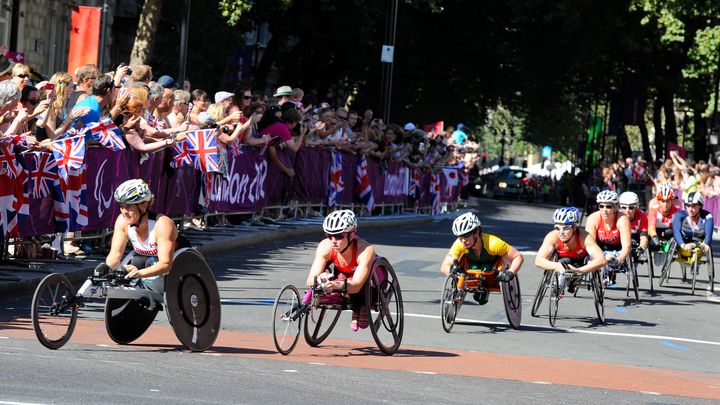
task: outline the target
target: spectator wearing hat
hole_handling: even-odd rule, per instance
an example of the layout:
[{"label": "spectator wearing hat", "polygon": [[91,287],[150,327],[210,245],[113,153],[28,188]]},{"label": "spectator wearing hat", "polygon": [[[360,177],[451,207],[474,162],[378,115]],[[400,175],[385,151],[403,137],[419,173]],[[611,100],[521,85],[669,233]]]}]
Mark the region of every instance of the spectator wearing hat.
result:
[{"label": "spectator wearing hat", "polygon": [[9,80],[12,78],[12,72],[11,72],[14,65],[3,55],[0,54],[0,81]]},{"label": "spectator wearing hat", "polygon": [[281,106],[286,102],[290,101],[290,97],[292,94],[292,88],[289,86],[280,86],[276,91],[274,95],[274,97],[279,100],[277,100],[277,104]]},{"label": "spectator wearing hat", "polygon": [[285,147],[293,152],[297,152],[304,142],[308,130],[304,126],[301,128],[300,135],[298,139],[293,138],[291,131],[301,122],[302,116],[298,109],[291,108],[282,113],[281,121],[271,124],[260,131],[260,136],[267,135],[271,138],[268,150],[268,154],[270,161],[289,177],[295,177],[295,170],[286,166],[277,158],[277,147]]},{"label": "spectator wearing hat", "polygon": [[214,94],[214,103],[223,105],[226,114],[228,112],[229,108],[232,104],[234,94],[230,92],[226,91],[220,91]]},{"label": "spectator wearing hat", "polygon": [[450,138],[450,142],[454,144],[460,145],[464,145],[467,142],[468,138],[467,134],[463,131],[464,129],[464,124],[460,123],[457,127],[457,131],[456,129],[452,134]]},{"label": "spectator wearing hat", "polygon": [[173,90],[177,88],[178,86],[177,84],[171,76],[167,75],[162,75],[157,81],[157,83],[163,87],[163,88]]}]

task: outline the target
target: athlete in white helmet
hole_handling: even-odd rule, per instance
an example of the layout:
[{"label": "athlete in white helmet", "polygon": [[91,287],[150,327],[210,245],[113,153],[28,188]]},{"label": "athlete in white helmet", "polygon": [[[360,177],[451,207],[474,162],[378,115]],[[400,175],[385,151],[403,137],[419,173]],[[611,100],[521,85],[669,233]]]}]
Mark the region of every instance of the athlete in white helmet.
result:
[{"label": "athlete in white helmet", "polygon": [[174,222],[168,216],[151,214],[149,210],[154,197],[147,183],[141,179],[131,179],[122,183],[114,192],[114,198],[120,209],[120,214],[116,219],[112,241],[111,249],[104,263],[96,267],[96,274],[101,275],[119,266],[123,256],[127,242],[131,242],[135,255],[133,261],[125,267],[127,271],[126,278],[137,278],[150,279],[147,284],[151,289],[162,290],[162,288],[152,288],[158,276],[168,273],[171,269],[173,256],[176,248],[189,245],[184,238],[180,237]]},{"label": "athlete in white helmet", "polygon": [[[447,276],[455,260],[463,262],[466,269],[477,269],[489,272],[499,268],[504,258],[511,261],[509,268],[500,272],[496,276],[497,281],[506,282],[512,280],[524,262],[524,258],[520,252],[497,236],[483,233],[480,221],[474,213],[468,212],[457,217],[454,221],[452,227],[453,234],[457,237],[445,258],[440,269],[441,273]],[[480,304],[486,304],[487,298],[487,292],[475,298]],[[494,275],[488,273],[486,280],[491,284]]]},{"label": "athlete in white helmet", "polygon": [[598,194],[596,199],[599,210],[589,216],[586,221],[585,229],[596,241],[605,254],[607,263],[605,281],[611,287],[615,286],[614,282],[616,274],[630,253],[632,241],[630,227],[630,222],[627,216],[618,211],[619,195],[613,190],[604,190]]},{"label": "athlete in white helmet", "polygon": [[[352,210],[338,210],[329,214],[324,220],[323,227],[326,237],[319,244],[306,283],[308,287],[312,287],[316,282],[321,285],[325,293],[339,292],[349,294],[352,312],[351,329],[355,331],[368,327],[368,315],[364,300],[364,287],[371,270],[372,263],[375,258],[375,252],[373,246],[357,235],[357,220]],[[310,303],[311,291],[308,291],[303,300],[305,308]]]}]

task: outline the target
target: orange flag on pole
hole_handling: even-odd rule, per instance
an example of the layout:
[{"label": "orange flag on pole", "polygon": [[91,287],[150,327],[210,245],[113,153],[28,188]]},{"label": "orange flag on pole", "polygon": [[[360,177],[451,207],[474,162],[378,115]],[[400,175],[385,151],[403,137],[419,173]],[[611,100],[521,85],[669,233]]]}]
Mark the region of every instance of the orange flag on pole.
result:
[{"label": "orange flag on pole", "polygon": [[78,6],[73,9],[68,62],[68,73],[74,74],[75,69],[83,65],[90,64],[97,64],[98,60],[99,46],[99,38],[101,18],[101,7],[96,7]]}]

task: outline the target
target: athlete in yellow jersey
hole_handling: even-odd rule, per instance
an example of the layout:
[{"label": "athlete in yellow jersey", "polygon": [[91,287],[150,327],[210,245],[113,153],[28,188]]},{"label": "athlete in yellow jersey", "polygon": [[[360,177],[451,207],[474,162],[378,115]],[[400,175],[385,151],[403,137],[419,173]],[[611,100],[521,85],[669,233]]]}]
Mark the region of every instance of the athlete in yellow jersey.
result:
[{"label": "athlete in yellow jersey", "polygon": [[[509,268],[499,272],[496,276],[493,272],[489,277],[495,276],[497,281],[507,282],[513,279],[524,262],[524,258],[520,252],[495,235],[483,234],[480,221],[474,213],[468,212],[455,219],[452,227],[454,235],[458,237],[453,244],[443,262],[440,269],[441,273],[447,276],[455,260],[460,260],[463,270],[478,269],[484,272],[491,272],[502,267],[502,260],[506,258],[511,261]],[[480,304],[487,303],[487,295],[476,298]]]}]

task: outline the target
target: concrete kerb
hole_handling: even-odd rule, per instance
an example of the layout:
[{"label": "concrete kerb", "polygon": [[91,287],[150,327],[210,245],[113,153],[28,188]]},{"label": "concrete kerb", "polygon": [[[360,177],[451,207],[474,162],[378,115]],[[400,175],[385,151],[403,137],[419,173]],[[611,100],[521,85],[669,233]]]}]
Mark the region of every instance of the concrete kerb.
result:
[{"label": "concrete kerb", "polygon": [[[236,237],[209,241],[199,244],[195,247],[206,256],[211,254],[273,241],[290,239],[315,234],[321,237],[322,231],[317,224],[300,224],[295,228],[281,228],[269,230],[262,230]],[[6,298],[33,293],[40,282],[49,272],[33,272],[29,270],[20,270],[18,274],[19,280],[5,281],[0,279],[0,297]],[[432,222],[433,216],[417,217],[405,219],[389,217],[382,219],[377,218],[370,221],[363,221],[362,217],[358,218],[361,229],[370,229],[409,226]],[[92,258],[88,258],[74,268],[72,264],[60,261],[56,272],[64,274],[73,283],[80,283],[91,275],[99,260]]]}]

